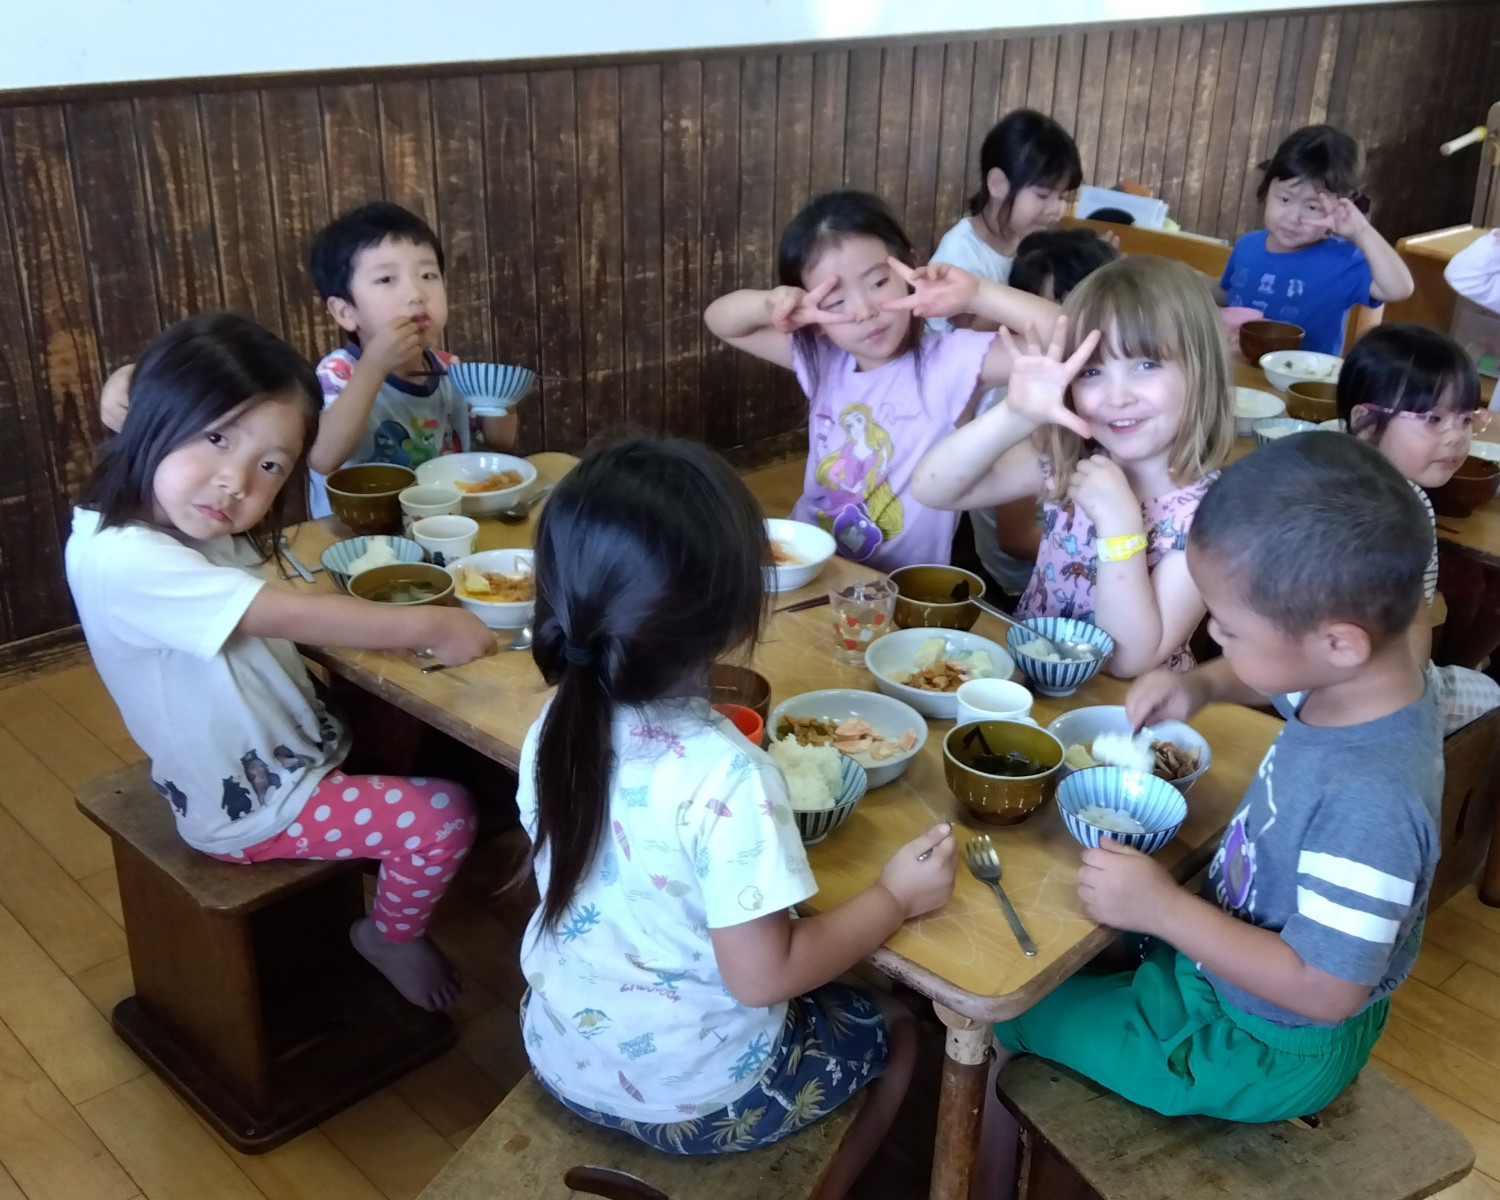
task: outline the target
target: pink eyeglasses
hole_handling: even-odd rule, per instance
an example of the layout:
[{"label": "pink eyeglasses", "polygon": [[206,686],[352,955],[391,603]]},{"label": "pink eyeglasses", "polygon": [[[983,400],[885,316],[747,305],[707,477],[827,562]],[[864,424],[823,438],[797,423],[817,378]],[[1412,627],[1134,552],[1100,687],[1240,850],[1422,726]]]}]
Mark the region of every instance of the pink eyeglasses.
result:
[{"label": "pink eyeglasses", "polygon": [[1359,409],[1381,414],[1394,418],[1422,423],[1429,430],[1449,429],[1461,432],[1482,432],[1489,427],[1493,414],[1485,409],[1444,412],[1437,411],[1417,412],[1390,409],[1366,403],[1358,405]]}]

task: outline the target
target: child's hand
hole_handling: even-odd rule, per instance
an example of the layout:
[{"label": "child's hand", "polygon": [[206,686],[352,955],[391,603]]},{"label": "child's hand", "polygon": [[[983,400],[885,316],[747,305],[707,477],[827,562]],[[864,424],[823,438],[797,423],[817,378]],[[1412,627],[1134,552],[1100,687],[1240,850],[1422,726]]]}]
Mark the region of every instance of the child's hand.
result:
[{"label": "child's hand", "polygon": [[361,361],[368,360],[373,368],[378,369],[382,377],[397,372],[407,364],[420,358],[423,347],[420,328],[410,317],[397,317],[376,332],[362,351]]},{"label": "child's hand", "polygon": [[1105,455],[1099,454],[1079,461],[1068,485],[1068,496],[1091,519],[1100,538],[1125,536],[1142,532],[1141,506],[1121,468]]},{"label": "child's hand", "polygon": [[1324,206],[1330,232],[1340,237],[1351,240],[1370,227],[1368,219],[1348,197],[1336,197],[1329,193],[1320,193],[1320,198]]},{"label": "child's hand", "polygon": [[427,606],[421,611],[430,623],[426,633],[426,653],[445,666],[458,666],[495,653],[498,647],[493,631],[471,612],[463,609],[438,606]]},{"label": "child's hand", "polygon": [[1159,668],[1137,678],[1131,686],[1126,699],[1126,714],[1133,728],[1140,728],[1168,720],[1187,721],[1204,706],[1205,699],[1191,672],[1187,673]]},{"label": "child's hand", "polygon": [[854,319],[849,313],[839,313],[823,310],[820,306],[837,284],[837,278],[829,278],[810,292],[793,286],[780,286],[768,292],[766,298],[768,323],[780,332],[789,334],[804,326],[849,323]]},{"label": "child's hand", "polygon": [[979,278],[950,263],[935,263],[914,269],[893,256],[888,258],[887,263],[907,284],[911,290],[906,297],[884,302],[881,307],[887,311],[908,311],[918,318],[940,317],[946,318],[968,313],[979,289]]},{"label": "child's hand", "polygon": [[[952,835],[952,826],[946,823],[935,826],[897,851],[882,869],[878,882],[895,898],[907,920],[945,905],[953,889],[956,863],[956,841]],[[918,859],[924,852],[929,856],[924,860]]]},{"label": "child's hand", "polygon": [[1099,848],[1084,851],[1078,878],[1078,892],[1087,916],[1097,923],[1128,931],[1153,934],[1157,923],[1179,892],[1178,885],[1166,871],[1149,856],[1107,837],[1101,837]]},{"label": "child's hand", "polygon": [[129,405],[129,388],[135,367],[134,362],[116,369],[107,379],[101,392],[100,403],[100,418],[103,425],[114,432],[120,432],[127,414]]},{"label": "child's hand", "polygon": [[1012,361],[1006,404],[1011,411],[1038,424],[1058,424],[1088,440],[1092,435],[1089,423],[1066,405],[1067,388],[1092,355],[1100,336],[1097,330],[1089,334],[1070,358],[1064,360],[1062,354],[1067,332],[1067,318],[1059,317],[1055,324],[1050,342],[1045,351],[1040,347],[1035,326],[1027,325],[1025,351],[1018,347],[1010,331],[1002,327],[997,333]]}]

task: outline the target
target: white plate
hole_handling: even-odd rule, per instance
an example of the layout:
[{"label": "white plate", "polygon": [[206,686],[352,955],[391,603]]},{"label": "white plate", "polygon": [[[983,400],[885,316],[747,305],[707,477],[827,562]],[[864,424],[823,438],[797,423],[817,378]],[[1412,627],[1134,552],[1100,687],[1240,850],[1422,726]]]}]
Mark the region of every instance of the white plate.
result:
[{"label": "white plate", "polygon": [[766,587],[768,591],[778,593],[796,590],[812,582],[820,573],[824,565],[835,553],[836,545],[832,536],[817,526],[785,519],[766,519],[765,524],[768,536],[771,540],[782,544],[798,561],[794,563],[766,568]]},{"label": "white plate", "polygon": [[896,681],[892,675],[908,675],[913,671],[916,653],[924,642],[938,637],[946,643],[948,653],[982,650],[989,654],[994,668],[992,678],[1011,679],[1016,670],[1015,660],[1003,646],[970,632],[935,628],[911,628],[891,632],[873,641],[866,651],[866,664],[881,691],[907,704],[926,716],[949,720],[956,719],[957,699],[955,694],[921,690]]},{"label": "white plate", "polygon": [[924,745],[927,738],[927,727],[922,715],[909,705],[889,695],[855,689],[825,689],[791,697],[772,709],[766,724],[768,736],[774,739],[778,721],[783,716],[824,718],[835,722],[852,717],[864,720],[881,735],[898,739],[907,728],[915,731],[917,740],[912,749],[877,762],[865,756],[850,755],[866,769],[869,789],[878,788],[900,776]]},{"label": "white plate", "polygon": [[[1068,711],[1057,718],[1046,727],[1063,745],[1065,753],[1074,744],[1090,745],[1100,733],[1130,734],[1131,726],[1123,706],[1090,706]],[[1184,723],[1176,721],[1161,721],[1149,727],[1155,740],[1173,743],[1186,749],[1198,749],[1200,766],[1193,773],[1170,783],[1184,795],[1211,765],[1212,755],[1211,747],[1201,734]],[[1060,779],[1075,771],[1065,760],[1058,775]]]},{"label": "white plate", "polygon": [[416,468],[417,481],[422,484],[440,484],[455,486],[457,480],[477,482],[489,475],[510,471],[519,471],[523,481],[516,486],[491,492],[462,494],[462,512],[471,517],[488,516],[513,505],[523,498],[534,485],[537,477],[536,468],[524,459],[506,454],[482,451],[446,455],[430,460]]},{"label": "white plate", "polygon": [[1474,438],[1471,443],[1469,451],[1470,455],[1487,461],[1500,462],[1500,443]]},{"label": "white plate", "polygon": [[1256,388],[1235,387],[1235,407],[1236,431],[1239,436],[1252,436],[1255,421],[1283,416],[1286,411],[1285,403],[1274,394]]}]

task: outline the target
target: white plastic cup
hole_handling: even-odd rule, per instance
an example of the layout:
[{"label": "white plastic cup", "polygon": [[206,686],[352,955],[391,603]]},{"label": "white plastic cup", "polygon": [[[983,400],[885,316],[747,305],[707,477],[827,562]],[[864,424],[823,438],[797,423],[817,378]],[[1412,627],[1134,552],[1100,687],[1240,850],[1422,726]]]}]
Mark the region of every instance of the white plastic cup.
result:
[{"label": "white plastic cup", "polygon": [[1007,680],[986,678],[971,680],[961,685],[956,692],[956,724],[961,725],[976,721],[1011,720],[1037,724],[1030,715],[1033,699],[1031,693],[1021,684]]},{"label": "white plastic cup", "polygon": [[435,565],[442,566],[473,553],[479,524],[471,518],[459,515],[439,515],[414,521],[411,530],[412,537],[424,550]]},{"label": "white plastic cup", "polygon": [[444,515],[455,515],[461,512],[462,496],[456,489],[446,485],[416,485],[403,490],[398,497],[402,509],[404,530],[409,536],[414,523],[425,518]]}]

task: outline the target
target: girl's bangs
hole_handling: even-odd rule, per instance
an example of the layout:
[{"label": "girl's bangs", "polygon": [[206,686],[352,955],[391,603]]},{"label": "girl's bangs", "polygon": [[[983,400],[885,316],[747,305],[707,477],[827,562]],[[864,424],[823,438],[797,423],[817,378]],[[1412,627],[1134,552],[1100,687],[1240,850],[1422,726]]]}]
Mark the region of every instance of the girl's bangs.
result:
[{"label": "girl's bangs", "polygon": [[1068,353],[1072,353],[1091,330],[1098,329],[1102,333],[1089,365],[1095,365],[1105,358],[1146,359],[1163,362],[1182,362],[1185,357],[1180,325],[1168,305],[1152,297],[1132,279],[1115,275],[1093,288],[1086,288],[1087,280],[1067,298],[1081,297],[1076,307],[1065,303],[1064,310],[1069,320]]}]

